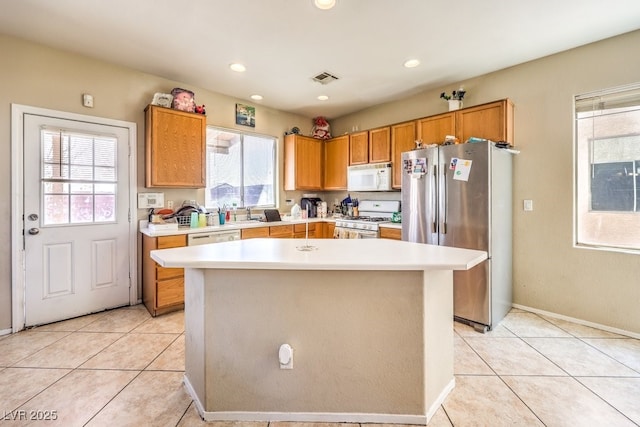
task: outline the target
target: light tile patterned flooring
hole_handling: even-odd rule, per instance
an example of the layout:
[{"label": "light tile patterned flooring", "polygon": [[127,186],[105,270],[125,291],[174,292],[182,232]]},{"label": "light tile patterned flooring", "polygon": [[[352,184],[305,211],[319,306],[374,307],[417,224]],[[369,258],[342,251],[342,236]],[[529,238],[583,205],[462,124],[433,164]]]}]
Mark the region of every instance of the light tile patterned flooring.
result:
[{"label": "light tile patterned flooring", "polygon": [[[15,417],[46,416],[48,411],[56,411],[56,422],[34,421],[34,425],[93,426],[204,426],[182,384],[184,365],[184,321],[182,311],[152,319],[142,305],[95,314],[36,328],[0,338],[0,425],[26,425],[27,421],[9,419]],[[428,426],[640,426],[640,341],[572,323],[513,309],[497,328],[486,334],[478,334],[470,327],[455,322],[454,330],[456,387],[430,422]],[[236,423],[252,427],[302,427],[289,423]],[[304,427],[340,427],[340,425],[305,423]],[[209,423],[218,427],[230,427],[233,423]]]}]

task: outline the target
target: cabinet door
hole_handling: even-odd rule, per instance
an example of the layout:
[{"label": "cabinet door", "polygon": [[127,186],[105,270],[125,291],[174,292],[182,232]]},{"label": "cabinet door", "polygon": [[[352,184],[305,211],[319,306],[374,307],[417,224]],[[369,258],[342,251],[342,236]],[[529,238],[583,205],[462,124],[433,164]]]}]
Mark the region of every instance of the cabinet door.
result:
[{"label": "cabinet door", "polygon": [[382,128],[374,129],[369,131],[369,162],[371,163],[391,161],[390,134],[390,127],[384,127]]},{"label": "cabinet door", "polygon": [[471,137],[475,137],[487,139],[494,141],[506,141],[513,142],[512,126],[513,120],[513,104],[508,100],[502,100],[456,111],[456,135],[460,140],[461,143],[465,142]]},{"label": "cabinet door", "polygon": [[383,227],[380,227],[380,238],[384,238],[397,240],[401,240],[401,230],[399,229]]},{"label": "cabinet door", "polygon": [[273,226],[269,227],[269,237],[274,238],[293,238],[293,225],[282,225],[280,226]]},{"label": "cabinet door", "polygon": [[159,281],[157,283],[157,299],[156,308],[160,309],[163,308],[184,303],[184,277],[179,277],[171,279]]},{"label": "cabinet door", "polygon": [[297,135],[286,135],[285,142],[284,189],[288,191],[295,190],[322,190],[322,180],[323,140]]},{"label": "cabinet door", "polygon": [[155,106],[148,106],[145,112],[145,153],[146,187],[204,188],[206,183],[205,170],[206,116]]},{"label": "cabinet door", "polygon": [[452,112],[447,113],[421,119],[417,121],[417,139],[422,141],[425,144],[441,144],[444,142],[447,135],[456,136],[455,121],[455,113]]},{"label": "cabinet door", "polygon": [[323,238],[333,238],[335,227],[335,223],[331,222],[327,222],[329,223],[325,223]]},{"label": "cabinet door", "polygon": [[407,122],[391,126],[392,167],[393,176],[392,181],[392,187],[397,189],[401,188],[402,156],[402,152],[409,151],[415,147],[416,131],[416,122],[415,121]]},{"label": "cabinet door", "polygon": [[[308,232],[308,238],[315,238],[317,235],[317,230],[322,223],[312,223],[306,224],[294,224],[293,237],[296,238],[305,238]],[[308,225],[308,230],[307,229]]]},{"label": "cabinet door", "polygon": [[323,188],[326,190],[346,190],[347,186],[347,172],[349,153],[349,136],[345,135],[340,137],[334,138],[326,141],[324,145],[324,183]]},{"label": "cabinet door", "polygon": [[348,135],[350,139],[349,150],[349,165],[365,164],[369,162],[369,131],[363,131]]}]

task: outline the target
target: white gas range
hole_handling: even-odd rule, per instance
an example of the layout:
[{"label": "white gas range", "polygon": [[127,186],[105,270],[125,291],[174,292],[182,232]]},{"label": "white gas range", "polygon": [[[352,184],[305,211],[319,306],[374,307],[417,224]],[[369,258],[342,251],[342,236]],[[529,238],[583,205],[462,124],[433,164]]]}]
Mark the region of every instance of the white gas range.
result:
[{"label": "white gas range", "polygon": [[343,217],[336,220],[334,238],[342,239],[367,238],[379,238],[379,224],[391,221],[393,213],[400,211],[400,201],[388,201],[362,200],[359,205],[359,215],[356,217]]}]

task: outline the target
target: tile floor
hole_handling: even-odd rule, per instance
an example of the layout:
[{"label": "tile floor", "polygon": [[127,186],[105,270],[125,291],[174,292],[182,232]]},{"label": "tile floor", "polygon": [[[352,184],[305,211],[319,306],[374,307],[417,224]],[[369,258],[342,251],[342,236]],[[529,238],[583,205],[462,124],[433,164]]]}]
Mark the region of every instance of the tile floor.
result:
[{"label": "tile floor", "polygon": [[[142,305],[100,313],[36,328],[0,338],[0,425],[26,425],[28,421],[9,418],[34,415],[47,416],[56,411],[56,422],[32,422],[70,426],[204,426],[181,383],[184,369],[184,324],[182,311],[152,319]],[[456,387],[430,422],[428,426],[640,426],[640,341],[591,328],[515,309],[492,332],[478,334],[471,328],[456,322],[454,330]],[[287,423],[241,423],[249,427],[302,427]],[[341,427],[334,424],[308,424],[303,427]],[[218,427],[230,427],[233,423],[209,423]]]}]

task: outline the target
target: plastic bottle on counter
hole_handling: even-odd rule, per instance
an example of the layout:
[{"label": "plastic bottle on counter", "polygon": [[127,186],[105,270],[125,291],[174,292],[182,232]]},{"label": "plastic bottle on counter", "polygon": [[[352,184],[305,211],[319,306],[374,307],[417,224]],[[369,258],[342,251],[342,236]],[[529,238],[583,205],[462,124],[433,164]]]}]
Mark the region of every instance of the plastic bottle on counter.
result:
[{"label": "plastic bottle on counter", "polygon": [[199,213],[198,216],[198,226],[201,227],[206,227],[207,225],[207,217],[205,213]]},{"label": "plastic bottle on counter", "polygon": [[300,219],[301,214],[301,210],[300,206],[296,203],[291,209],[291,218],[294,220]]}]

